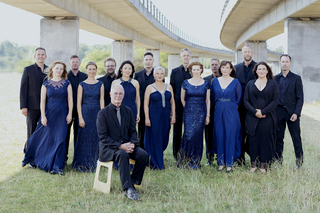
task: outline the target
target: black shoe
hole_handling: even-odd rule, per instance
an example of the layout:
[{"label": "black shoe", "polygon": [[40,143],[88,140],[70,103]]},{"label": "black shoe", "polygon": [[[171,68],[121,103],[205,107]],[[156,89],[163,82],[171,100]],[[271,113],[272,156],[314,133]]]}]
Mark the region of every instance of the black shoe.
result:
[{"label": "black shoe", "polygon": [[130,187],[126,189],[126,191],[125,195],[128,199],[138,201],[136,200],[140,200],[140,199],[136,193],[135,192],[133,188],[131,187]]},{"label": "black shoe", "polygon": [[58,174],[60,176],[64,176],[65,175],[63,171],[59,171]]},{"label": "black shoe", "polygon": [[57,174],[53,171],[50,171],[51,176],[52,175],[53,175]]},{"label": "black shoe", "polygon": [[38,168],[37,167],[36,165],[29,164],[29,168],[34,169]]},{"label": "black shoe", "polygon": [[205,165],[206,166],[212,165],[212,161],[209,161],[209,159]]}]

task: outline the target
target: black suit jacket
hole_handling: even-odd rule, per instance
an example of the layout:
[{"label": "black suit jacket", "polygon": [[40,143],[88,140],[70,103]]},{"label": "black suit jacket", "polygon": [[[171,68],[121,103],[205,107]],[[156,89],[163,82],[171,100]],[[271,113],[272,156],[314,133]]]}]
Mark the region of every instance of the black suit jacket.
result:
[{"label": "black suit jacket", "polygon": [[[21,79],[20,92],[20,109],[25,108],[29,109],[30,110],[40,110],[40,104],[41,90],[42,84],[46,76],[46,74],[42,73],[39,72],[38,67],[36,64],[34,64],[24,68],[24,71]],[[45,64],[45,68],[47,67]]]},{"label": "black suit jacket", "polygon": [[97,79],[98,80],[103,82],[105,91],[104,96],[105,106],[109,105],[110,101],[111,103],[110,94],[111,86],[112,82],[116,79],[116,75],[115,74],[113,78],[112,78],[107,74],[105,75],[104,76]]},{"label": "black suit jacket", "polygon": [[97,121],[96,121],[98,137],[99,137],[99,160],[102,162],[110,161],[113,160],[114,153],[118,150],[121,144],[129,142],[135,143],[135,147],[139,147],[139,142],[138,142],[135,122],[133,116],[132,110],[130,108],[123,105],[120,106],[121,122],[121,128],[120,126],[114,109],[111,103],[101,110],[99,112],[97,116]]},{"label": "black suit jacket", "polygon": [[72,87],[73,99],[73,114],[76,113],[77,113],[77,95],[79,83],[87,79],[88,77],[88,75],[80,71],[78,71],[78,82],[76,82],[75,76],[74,76],[72,71],[70,69],[67,75],[67,77],[70,82]]},{"label": "black suit jacket", "polygon": [[[140,94],[140,103],[141,101],[140,108],[140,116],[143,115],[144,115],[144,99],[145,91],[148,85],[146,81],[145,82],[145,77],[146,69],[143,69],[135,74],[134,79],[138,81],[140,86],[139,90]],[[151,73],[155,70],[153,68]],[[154,79],[152,83],[156,82],[155,81]]]},{"label": "black suit jacket", "polygon": [[[279,99],[279,88],[277,82],[273,80],[269,79],[265,88],[264,87],[265,96],[265,100],[268,105],[263,108],[259,105],[257,100],[252,91],[253,87],[257,87],[254,84],[256,80],[253,80],[249,81],[246,87],[243,100],[244,104],[248,111],[247,110],[246,121],[246,133],[250,135],[255,135],[255,131],[258,124],[259,120],[260,119],[255,116],[256,112],[256,109],[261,109],[262,116],[263,115],[269,114],[272,118],[273,122],[273,126],[276,127],[277,120],[276,113],[276,109]],[[275,135],[276,128],[274,128],[274,133]]]},{"label": "black suit jacket", "polygon": [[[303,89],[302,81],[300,76],[289,71],[288,76],[287,74],[288,80],[288,82],[284,97],[285,101],[286,109],[289,115],[296,114],[299,116],[301,115],[301,112],[304,100]],[[279,84],[279,79],[281,75],[281,73],[275,76],[274,78]]]},{"label": "black suit jacket", "polygon": [[[251,72],[249,76],[251,77],[247,80],[245,74],[244,66],[244,62],[242,62],[234,66],[235,70],[236,70],[235,75],[236,73],[236,77],[239,81],[242,87],[242,89],[243,95],[247,84],[250,80],[254,80],[255,78],[252,72]],[[256,63],[256,62],[252,60],[251,64],[249,65],[252,66],[252,70],[253,68]]]},{"label": "black suit jacket", "polygon": [[172,87],[174,95],[176,110],[176,117],[181,117],[183,114],[183,106],[181,102],[181,89],[183,81],[187,79],[191,78],[191,75],[188,71],[187,76],[189,76],[185,79],[184,80],[183,73],[183,72],[187,72],[184,69],[183,65],[173,69],[171,73],[170,79],[170,83]]}]

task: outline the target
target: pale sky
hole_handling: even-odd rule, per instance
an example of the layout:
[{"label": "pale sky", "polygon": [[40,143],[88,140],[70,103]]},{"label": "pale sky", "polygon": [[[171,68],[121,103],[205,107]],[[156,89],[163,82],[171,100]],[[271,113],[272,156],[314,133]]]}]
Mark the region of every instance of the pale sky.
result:
[{"label": "pale sky", "polygon": [[[219,39],[221,10],[225,1],[223,0],[198,0],[196,4],[194,0],[153,0],[153,2],[162,13],[174,24],[189,35],[206,42],[211,43],[217,48],[224,48]],[[0,2],[0,29],[2,29],[0,35],[0,43],[5,40],[8,40],[16,43],[20,45],[32,45],[39,46],[40,42],[40,20],[42,17],[31,13],[8,5]],[[93,34],[81,29],[79,37],[80,43],[85,43],[89,45],[98,44],[107,44],[114,41],[108,38]],[[274,49],[285,44],[285,36],[282,34],[267,41],[269,48]]]}]

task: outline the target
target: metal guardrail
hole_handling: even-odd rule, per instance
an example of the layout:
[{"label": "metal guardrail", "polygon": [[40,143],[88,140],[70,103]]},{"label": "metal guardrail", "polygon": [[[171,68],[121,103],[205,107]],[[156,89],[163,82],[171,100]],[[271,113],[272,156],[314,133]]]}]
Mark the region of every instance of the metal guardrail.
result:
[{"label": "metal guardrail", "polygon": [[213,44],[208,42],[202,41],[194,37],[189,35],[180,29],[166,18],[155,5],[151,0],[140,0],[140,2],[157,21],[168,30],[175,35],[187,41],[196,45],[201,46],[207,48],[211,48],[226,51],[226,49],[215,48]]}]

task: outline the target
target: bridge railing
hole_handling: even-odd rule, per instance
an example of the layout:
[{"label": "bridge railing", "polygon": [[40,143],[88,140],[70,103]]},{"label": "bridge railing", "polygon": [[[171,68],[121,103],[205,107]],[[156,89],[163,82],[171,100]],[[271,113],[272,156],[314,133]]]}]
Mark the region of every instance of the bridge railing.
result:
[{"label": "bridge railing", "polygon": [[151,0],[140,0],[140,3],[144,5],[144,6],[153,17],[163,26],[172,33],[177,36],[193,44],[207,48],[219,49],[220,48],[215,48],[213,44],[208,42],[202,41],[194,37],[189,35],[180,29],[166,18],[155,5]]}]

